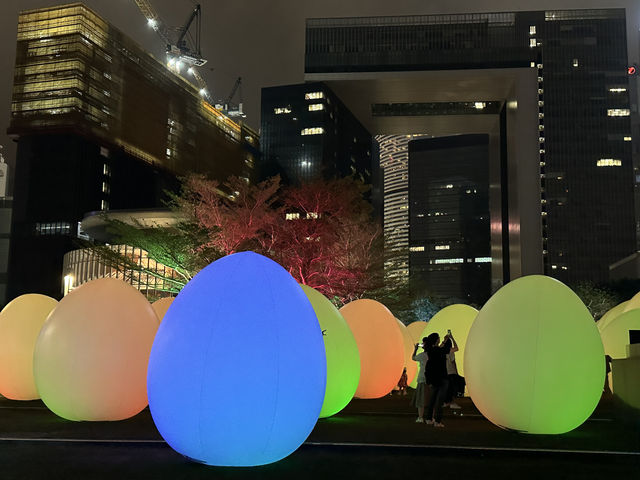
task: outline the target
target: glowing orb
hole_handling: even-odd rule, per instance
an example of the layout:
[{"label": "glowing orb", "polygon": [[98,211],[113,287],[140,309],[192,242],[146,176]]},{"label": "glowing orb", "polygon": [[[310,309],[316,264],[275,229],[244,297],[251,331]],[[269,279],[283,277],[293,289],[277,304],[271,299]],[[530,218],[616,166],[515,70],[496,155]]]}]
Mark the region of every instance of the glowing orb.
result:
[{"label": "glowing orb", "polygon": [[360,355],[361,365],[361,371],[359,384],[355,394],[357,398],[371,399],[383,397],[393,390],[401,376],[404,366],[404,344],[402,335],[397,325],[397,321],[390,311],[382,304],[373,300],[362,299],[348,303],[340,309],[355,338]]},{"label": "glowing orb", "polygon": [[[426,326],[428,322],[420,321],[416,321],[411,323],[407,326],[407,329],[412,338],[412,342],[415,346],[416,343],[421,343],[423,337],[421,336],[422,332]],[[417,387],[417,373],[414,378],[409,384],[410,387],[415,388]],[[412,361],[416,366],[416,372],[418,368],[418,363]],[[417,352],[418,353],[423,352],[420,347]]]},{"label": "glowing orb", "polygon": [[149,303],[139,291],[123,281],[109,278],[102,278],[83,284],[63,298],[44,324],[36,343],[34,355],[34,373],[37,389],[48,408],[61,417],[71,420],[119,420],[131,417],[141,411],[147,404],[146,385],[145,381],[149,355],[158,324],[158,320]]},{"label": "glowing orb", "polygon": [[608,323],[601,332],[601,336],[605,354],[610,356],[614,359],[620,359],[627,358],[626,346],[630,344],[629,330],[640,330],[640,309],[634,309],[621,314]]},{"label": "glowing orb", "polygon": [[464,376],[464,369],[465,347],[469,331],[479,311],[470,306],[462,304],[455,304],[446,307],[436,313],[427,324],[421,335],[421,338],[425,337],[432,333],[438,333],[442,340],[450,328],[452,334],[458,345],[459,350],[455,355],[459,375]]},{"label": "glowing orb", "polygon": [[567,432],[579,426],[591,415],[601,396],[605,373],[604,352],[595,323],[587,308],[573,291],[557,280],[543,276],[535,275],[520,278],[504,286],[488,301],[478,314],[468,335],[464,365],[469,393],[474,403],[484,416],[497,425],[507,429],[536,434],[558,434]]},{"label": "glowing orb", "polygon": [[403,338],[404,352],[404,368],[406,368],[407,378],[407,384],[410,385],[416,378],[418,367],[418,363],[412,360],[414,344],[413,339],[405,325],[400,321],[396,319]]},{"label": "glowing orb", "polygon": [[251,252],[242,252],[222,258],[203,269],[179,293],[161,323],[152,348],[147,381],[151,413],[161,436],[178,452],[199,462],[221,466],[252,466],[274,462],[290,454],[304,442],[316,423],[323,404],[327,370],[323,337],[314,310],[302,289],[288,272],[270,259]]},{"label": "glowing orb", "polygon": [[161,323],[167,311],[173,302],[174,297],[164,297],[152,303],[151,305],[158,318]]},{"label": "glowing orb", "polygon": [[305,285],[301,285],[314,310],[321,328],[323,335],[327,366],[327,379],[323,405],[320,414],[321,418],[329,417],[339,412],[351,401],[358,385],[360,376],[360,359],[357,344],[345,320],[334,305],[318,291]]},{"label": "glowing orb", "polygon": [[626,302],[626,305],[623,313],[625,313],[632,310],[640,308],[640,292],[636,293],[631,299]]},{"label": "glowing orb", "polygon": [[0,394],[10,399],[17,400],[31,400],[40,398],[36,388],[33,373],[33,357],[35,344],[39,333],[49,313],[55,308],[58,303],[55,299],[39,294],[26,294],[16,298],[6,305],[0,314]]},{"label": "glowing orb", "polygon": [[620,315],[625,312],[628,305],[630,301],[625,301],[614,307],[606,312],[596,323],[598,329],[601,333],[605,327],[612,321]]}]

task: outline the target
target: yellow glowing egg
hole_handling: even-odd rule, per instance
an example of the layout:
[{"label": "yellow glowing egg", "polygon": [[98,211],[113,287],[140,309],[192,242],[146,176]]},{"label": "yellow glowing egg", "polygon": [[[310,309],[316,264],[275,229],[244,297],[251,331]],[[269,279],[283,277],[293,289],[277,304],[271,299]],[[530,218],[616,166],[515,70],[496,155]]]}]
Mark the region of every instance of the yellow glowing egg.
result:
[{"label": "yellow glowing egg", "polygon": [[[427,325],[427,322],[421,321],[416,321],[411,323],[407,327],[407,331],[411,336],[413,345],[422,343],[422,337],[421,335],[424,329]],[[409,386],[413,388],[417,388],[417,374],[410,383],[409,381]],[[411,362],[415,364],[417,373],[418,366],[417,362]],[[420,347],[417,352],[418,353],[423,352]]]},{"label": "yellow glowing egg", "polygon": [[36,386],[44,403],[57,415],[70,420],[86,420],[95,421],[124,419],[139,413],[147,404],[146,381],[147,368],[150,352],[159,322],[150,304],[141,293],[130,285],[120,280],[109,278],[102,278],[83,284],[63,298],[44,324],[36,343],[34,355],[34,373]]},{"label": "yellow glowing egg", "polygon": [[159,320],[161,322],[169,308],[174,301],[174,297],[164,297],[152,303],[151,305]]},{"label": "yellow glowing egg", "polygon": [[629,330],[640,330],[640,309],[634,309],[621,314],[612,320],[605,326],[601,332],[601,336],[605,354],[610,356],[614,359],[622,359],[627,357],[626,346],[630,344]]},{"label": "yellow glowing egg", "polygon": [[413,351],[414,345],[413,339],[408,330],[406,326],[401,322],[397,320],[399,328],[401,332],[403,337],[404,349],[404,367],[406,368],[407,378],[407,385],[411,384],[416,378],[418,366],[416,362],[412,360]]},{"label": "yellow glowing egg", "polygon": [[401,376],[404,366],[404,341],[396,320],[392,313],[382,304],[373,300],[363,299],[348,303],[339,310],[352,331],[358,347],[361,363],[360,380],[355,395],[358,398],[370,399],[383,397],[393,390]]},{"label": "yellow glowing egg", "polygon": [[533,275],[519,278],[507,284],[494,294],[478,313],[467,338],[464,366],[468,390],[473,402],[482,414],[495,424],[506,429],[535,434],[561,434],[578,427],[592,414],[601,397],[605,374],[604,352],[601,340],[590,312],[574,292],[556,279],[539,275]]},{"label": "yellow glowing egg", "polygon": [[612,321],[620,315],[625,312],[628,305],[630,301],[625,301],[612,308],[605,313],[596,323],[597,327],[600,332]]},{"label": "yellow glowing egg", "polygon": [[640,308],[640,292],[636,293],[631,299],[627,301],[623,313],[625,313],[632,310]]},{"label": "yellow glowing egg", "polygon": [[425,337],[432,333],[438,333],[442,340],[450,329],[452,334],[458,345],[459,350],[455,355],[459,375],[464,376],[464,367],[465,347],[469,331],[479,311],[470,306],[462,304],[455,304],[446,307],[436,313],[427,324],[421,335],[421,338]]},{"label": "yellow glowing egg", "polygon": [[0,394],[10,399],[17,400],[31,400],[40,398],[37,391],[33,374],[33,356],[35,344],[39,333],[48,315],[54,310],[58,303],[55,299],[44,295],[36,294],[26,294],[16,298],[6,305],[0,314]]}]

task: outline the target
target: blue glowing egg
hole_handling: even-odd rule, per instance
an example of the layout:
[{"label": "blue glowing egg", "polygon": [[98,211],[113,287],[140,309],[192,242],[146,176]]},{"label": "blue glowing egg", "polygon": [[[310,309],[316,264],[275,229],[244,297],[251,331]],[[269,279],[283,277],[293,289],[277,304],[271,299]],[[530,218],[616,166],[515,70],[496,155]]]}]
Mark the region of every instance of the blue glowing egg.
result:
[{"label": "blue glowing egg", "polygon": [[322,408],[326,382],[326,362],[323,338],[315,313],[303,290],[289,273],[272,260],[252,252],[242,252],[225,257],[209,265],[195,276],[177,296],[164,317],[154,341],[149,362],[147,384],[150,410],[158,430],[173,449],[195,461],[218,466],[253,466],[271,463],[286,457],[302,444],[314,427]]}]

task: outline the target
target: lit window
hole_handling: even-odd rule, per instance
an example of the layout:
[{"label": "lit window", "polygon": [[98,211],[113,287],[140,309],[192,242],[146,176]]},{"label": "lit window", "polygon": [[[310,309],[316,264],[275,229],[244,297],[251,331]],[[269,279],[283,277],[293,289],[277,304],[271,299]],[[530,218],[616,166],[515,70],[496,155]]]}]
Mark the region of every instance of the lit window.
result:
[{"label": "lit window", "polygon": [[613,88],[609,88],[609,92],[614,93],[619,93],[626,92],[627,90],[626,88],[620,87],[611,87]]},{"label": "lit window", "polygon": [[536,33],[536,27],[535,25],[531,25],[529,28],[529,34],[531,35],[535,35]]},{"label": "lit window", "polygon": [[475,263],[489,263],[492,261],[492,257],[476,257],[475,259]]},{"label": "lit window", "polygon": [[108,183],[103,181],[102,184],[102,192],[106,194],[108,194],[110,191],[109,185]]},{"label": "lit window", "polygon": [[323,134],[325,130],[321,127],[313,127],[311,128],[306,128],[301,131],[301,135],[305,136],[306,135],[314,135]]},{"label": "lit window", "polygon": [[531,62],[530,65],[531,68],[535,68],[536,67],[536,63],[535,62]]},{"label": "lit window", "polygon": [[434,260],[435,265],[436,264],[455,264],[464,263],[464,259],[462,258],[451,258],[447,259],[438,259]]},{"label": "lit window", "polygon": [[305,99],[308,100],[320,99],[324,98],[324,93],[321,91],[317,91],[319,92],[309,92],[305,94]]},{"label": "lit window", "polygon": [[484,102],[474,102],[474,107],[477,109],[481,110],[485,108],[486,107],[486,103]]},{"label": "lit window", "polygon": [[449,189],[455,188],[454,187],[454,185],[452,184],[448,184],[444,186],[444,188]]},{"label": "lit window", "polygon": [[311,111],[317,111],[324,110],[324,104],[320,103],[321,104],[309,104],[308,106],[308,110]]},{"label": "lit window", "polygon": [[109,176],[111,175],[111,171],[109,165],[107,164],[103,164],[103,173],[104,175]]},{"label": "lit window", "polygon": [[531,48],[536,47],[537,43],[536,39],[535,38],[531,38],[530,41],[530,46]]},{"label": "lit window", "polygon": [[435,250],[448,250],[450,249],[450,245],[435,245]]},{"label": "lit window", "polygon": [[306,217],[308,219],[317,219],[321,216],[316,212],[307,212]]},{"label": "lit window", "polygon": [[555,270],[556,268],[557,270],[557,265],[552,265],[551,268]]},{"label": "lit window", "polygon": [[576,58],[574,58],[572,63],[573,67],[579,67],[579,60]]},{"label": "lit window", "polygon": [[630,136],[624,136],[624,138],[623,138],[625,142],[627,142],[632,141],[632,137]]},{"label": "lit window", "polygon": [[109,203],[108,201],[103,199],[102,201],[101,199],[101,210],[104,211],[108,210],[109,208]]},{"label": "lit window", "polygon": [[414,247],[410,247],[409,250],[411,252],[423,252],[425,251],[425,247],[423,246],[412,246]]},{"label": "lit window", "polygon": [[169,148],[166,149],[166,154],[167,156],[171,156],[171,149]]},{"label": "lit window", "polygon": [[276,107],[278,108],[274,108],[274,113],[277,114],[284,114],[291,113],[291,108],[289,107]]},{"label": "lit window", "polygon": [[597,167],[618,167],[622,166],[622,162],[620,159],[604,158],[597,161]]},{"label": "lit window", "polygon": [[286,217],[285,215],[286,220],[297,220],[300,218],[300,214],[298,213],[286,213]]},{"label": "lit window", "polygon": [[608,109],[607,111],[607,115],[611,117],[620,117],[629,116],[630,114],[630,110],[628,109],[621,109],[615,108],[617,109]]}]

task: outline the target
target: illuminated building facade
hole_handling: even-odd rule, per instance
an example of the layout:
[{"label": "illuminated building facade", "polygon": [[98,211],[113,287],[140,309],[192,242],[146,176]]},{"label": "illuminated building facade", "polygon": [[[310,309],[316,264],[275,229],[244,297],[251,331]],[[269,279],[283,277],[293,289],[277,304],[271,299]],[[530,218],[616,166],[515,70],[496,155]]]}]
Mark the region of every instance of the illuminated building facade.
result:
[{"label": "illuminated building facade", "polygon": [[177,190],[177,176],[195,171],[222,180],[233,174],[252,180],[259,146],[258,135],[245,125],[237,124],[203,101],[196,88],[177,75],[84,5],[77,3],[22,12],[19,17],[11,122],[8,131],[18,143],[9,278],[9,299],[29,291],[59,297],[63,254],[73,249],[79,222],[87,212],[114,209],[148,208],[162,206],[164,190]]},{"label": "illuminated building facade", "polygon": [[[514,169],[523,164],[522,155],[536,154],[535,167],[540,180],[536,197],[502,203],[503,241],[498,236],[491,249],[510,253],[511,259],[504,257],[503,281],[527,273],[538,273],[537,266],[508,271],[508,260],[540,254],[540,271],[569,283],[585,280],[607,281],[609,265],[636,251],[632,144],[639,139],[633,138],[631,118],[637,99],[630,94],[628,47],[637,52],[636,45],[628,45],[627,26],[637,21],[626,16],[638,12],[637,2],[629,2],[627,8],[470,13],[393,17],[307,19],[305,79],[326,82],[374,134],[392,133],[412,120],[411,131],[418,131],[418,119],[439,115],[440,124],[450,121],[446,134],[487,132],[457,112],[446,113],[452,101],[468,101],[467,93],[477,94],[480,106],[495,100],[500,115],[504,104],[510,103],[504,93],[478,81],[478,90],[454,91],[454,82],[445,83],[446,76],[471,83],[485,75],[530,70],[525,82],[518,78],[514,84],[519,96],[511,109],[518,118],[533,118],[528,136],[535,135],[535,146],[501,142],[510,135],[521,139],[524,134],[504,123],[497,142],[509,164],[510,172],[501,167],[503,176],[498,197],[506,198],[521,187],[512,183]],[[426,97],[415,79],[430,73],[434,85],[441,81],[442,98],[432,102],[409,97],[416,90]],[[510,218],[511,212],[538,203],[537,227],[525,234],[519,218]],[[403,85],[407,95],[400,101],[379,93],[387,86]],[[354,109],[345,92],[360,96],[372,94],[368,108]],[[535,109],[521,108],[528,99],[535,99]],[[514,246],[514,241],[529,241],[534,247]],[[362,82],[350,90],[348,82]],[[460,72],[465,72],[468,78],[460,79]]]},{"label": "illuminated building facade", "polygon": [[482,305],[491,295],[491,260],[489,190],[489,135],[475,134],[414,140],[409,143],[409,256],[410,279],[412,288],[427,286],[429,293],[437,297]]},{"label": "illuminated building facade", "polygon": [[261,133],[262,157],[260,163],[260,177],[265,178],[279,173],[286,183],[298,183],[311,180],[318,177],[328,178],[343,177],[354,174],[368,184],[372,181],[372,136],[344,105],[338,97],[322,83],[308,83],[304,84],[263,88],[261,104]]},{"label": "illuminated building facade", "polygon": [[409,142],[426,136],[417,134],[407,135],[375,135],[379,150],[379,161],[383,185],[383,224],[386,247],[392,252],[391,259],[385,267],[386,277],[398,280],[408,280],[409,274],[409,183],[408,179],[409,171]]}]

